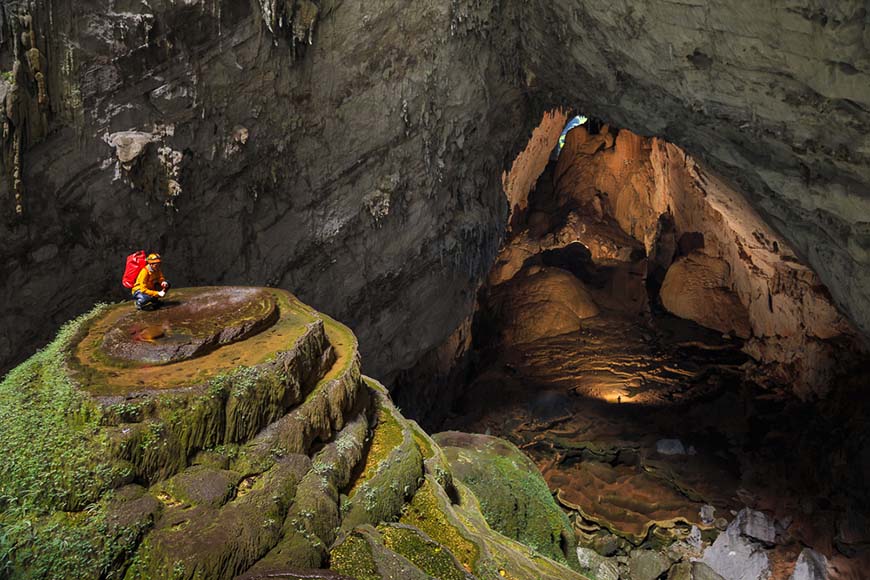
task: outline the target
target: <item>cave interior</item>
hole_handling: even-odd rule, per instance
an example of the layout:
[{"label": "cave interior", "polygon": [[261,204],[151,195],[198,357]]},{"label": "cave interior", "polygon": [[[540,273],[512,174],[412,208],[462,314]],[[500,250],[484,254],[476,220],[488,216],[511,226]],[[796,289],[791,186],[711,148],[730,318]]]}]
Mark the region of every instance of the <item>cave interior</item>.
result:
[{"label": "cave interior", "polygon": [[[276,293],[308,323],[305,337],[325,349],[306,362],[325,372],[342,362],[349,393],[333,397],[348,408],[316,415],[296,453],[300,479],[315,457],[334,455],[330,495],[315,507],[335,522],[355,480],[393,474],[376,428],[394,427],[396,465],[413,455],[420,473],[408,477],[408,490],[438,488],[421,455],[437,442],[476,445],[476,436],[418,434],[391,402],[431,434],[453,430],[503,437],[532,459],[570,522],[585,560],[634,579],[639,558],[664,559],[671,570],[696,559],[726,571],[730,552],[775,578],[787,578],[802,565],[838,580],[867,578],[870,561],[870,403],[867,392],[870,267],[868,8],[859,0],[834,3],[656,2],[426,2],[256,1],[10,0],[0,5],[0,103],[5,114],[0,150],[1,292],[0,375],[49,343],[58,326],[104,302],[130,299],[116,281],[124,254],[146,245],[172,258],[168,268],[178,286],[253,285],[290,292],[325,316]],[[152,504],[170,529],[179,510],[143,488],[184,473],[196,456],[190,447],[155,477],[123,482]],[[223,456],[215,512],[250,492],[253,467]],[[184,361],[192,377],[245,361],[209,344],[195,346],[215,367]],[[258,560],[232,562],[243,550],[235,549],[217,565],[229,579]],[[228,414],[257,418],[249,437],[273,433],[266,418],[236,406]],[[154,417],[106,416],[135,430],[167,409],[155,402]],[[352,431],[354,461],[337,452],[336,438],[342,428]],[[270,409],[276,423],[311,402],[299,389],[299,407]],[[137,390],[147,373],[134,365],[120,373]],[[310,546],[312,569],[329,564],[325,546]],[[48,503],[39,526],[50,537],[57,505]],[[444,477],[444,513],[462,502]],[[144,342],[161,339],[161,326],[135,330]],[[410,490],[387,519],[395,519],[414,497]],[[650,579],[672,578],[654,562]],[[361,377],[360,364],[390,392]],[[335,525],[323,525],[323,537],[336,541]],[[383,463],[358,460],[375,449]],[[137,545],[115,561],[127,567]]]},{"label": "cave interior", "polygon": [[[732,516],[747,507],[774,515],[777,536],[767,546],[774,576],[787,573],[803,546],[813,546],[853,573],[867,565],[868,495],[868,401],[864,389],[867,363],[865,342],[836,308],[820,280],[750,206],[743,196],[674,145],[584,117],[581,126],[562,125],[573,115],[557,110],[547,114],[503,181],[512,210],[503,246],[479,293],[474,314],[429,360],[399,378],[394,395],[431,432],[446,429],[491,434],[508,439],[532,457],[572,521],[581,547],[611,557],[688,538],[694,530],[724,529]],[[435,409],[403,397],[404,388],[440,373],[439,392],[446,394]]]}]

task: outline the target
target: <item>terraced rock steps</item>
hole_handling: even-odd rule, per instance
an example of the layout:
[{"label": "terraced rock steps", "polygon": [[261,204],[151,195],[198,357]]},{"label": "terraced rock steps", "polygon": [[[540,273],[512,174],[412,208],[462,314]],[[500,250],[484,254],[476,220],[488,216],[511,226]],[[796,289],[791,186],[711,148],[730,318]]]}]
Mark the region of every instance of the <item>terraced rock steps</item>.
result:
[{"label": "terraced rock steps", "polygon": [[[396,409],[382,385],[362,375],[356,338],[347,328],[277,289],[204,288],[173,291],[173,300],[158,312],[137,313],[130,303],[100,306],[66,326],[53,343],[8,375],[0,386],[0,535],[0,577],[69,578],[326,578],[582,578],[565,565],[576,565],[574,536],[549,494],[527,495],[523,484],[509,501],[534,503],[534,509],[516,511],[535,521],[511,522],[511,513],[494,512],[477,484],[488,477],[505,477],[547,490],[538,474],[520,461],[479,462],[466,486],[467,469],[455,470],[483,442],[453,434],[448,453]],[[508,443],[498,442],[496,455],[512,453]],[[520,526],[532,533],[515,534]]]}]

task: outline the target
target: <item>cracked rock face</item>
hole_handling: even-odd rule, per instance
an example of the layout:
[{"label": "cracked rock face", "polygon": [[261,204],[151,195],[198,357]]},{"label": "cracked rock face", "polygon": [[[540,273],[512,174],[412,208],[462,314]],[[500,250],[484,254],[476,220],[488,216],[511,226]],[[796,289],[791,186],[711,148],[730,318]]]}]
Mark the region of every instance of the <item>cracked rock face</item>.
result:
[{"label": "cracked rock face", "polygon": [[118,282],[124,255],[143,246],[165,254],[167,272],[180,284],[260,284],[290,289],[315,306],[349,323],[360,337],[371,373],[387,379],[449,336],[470,313],[475,290],[494,257],[508,218],[501,177],[544,111],[566,103],[641,134],[665,136],[746,192],[762,215],[818,273],[835,300],[865,334],[870,330],[870,184],[866,6],[854,0],[821,9],[808,0],[761,8],[732,0],[712,0],[702,5],[618,2],[605,6],[584,0],[424,3],[401,8],[383,0],[363,3],[202,0],[142,3],[95,0],[38,0],[3,4],[0,61],[3,69],[4,119],[0,189],[1,291],[0,368],[5,370],[48,339],[51,329],[100,300],[124,298]]}]

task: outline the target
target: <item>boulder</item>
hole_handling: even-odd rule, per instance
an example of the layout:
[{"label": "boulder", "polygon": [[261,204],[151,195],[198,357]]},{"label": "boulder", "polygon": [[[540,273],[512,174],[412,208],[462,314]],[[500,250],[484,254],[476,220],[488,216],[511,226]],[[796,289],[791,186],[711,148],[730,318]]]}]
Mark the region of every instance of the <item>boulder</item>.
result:
[{"label": "boulder", "polygon": [[680,439],[663,439],[656,442],[656,452],[663,455],[685,455],[686,451],[685,447]]},{"label": "boulder", "polygon": [[792,574],[789,580],[827,580],[828,576],[827,571],[827,560],[825,556],[809,548],[806,548],[801,551]]},{"label": "boulder", "polygon": [[736,525],[742,535],[769,545],[775,543],[776,533],[775,521],[765,513],[747,508],[743,508],[738,514],[732,525]]},{"label": "boulder", "polygon": [[668,573],[667,580],[723,580],[722,576],[713,571],[709,566],[701,562],[680,562],[672,567]]},{"label": "boulder", "polygon": [[[534,463],[512,444],[502,439],[485,435],[449,431],[435,435],[433,439],[443,449],[455,478],[469,487],[481,499],[481,508],[488,524],[503,535],[534,547],[541,553],[557,561],[575,564],[573,550],[576,542],[573,530],[564,512],[560,509]],[[522,511],[516,508],[524,505]]]},{"label": "boulder", "polygon": [[580,567],[582,572],[597,580],[619,580],[619,570],[617,564],[609,559],[588,548],[578,547],[576,552]]},{"label": "boulder", "polygon": [[730,266],[723,260],[695,252],[687,256],[679,258],[667,271],[660,293],[663,306],[674,315],[694,321],[703,326],[725,333],[731,333],[742,338],[748,338],[751,334],[748,312],[736,295],[730,288]]},{"label": "boulder", "polygon": [[633,550],[630,555],[629,562],[630,578],[633,580],[656,580],[665,572],[669,569],[671,562],[665,555],[657,551],[641,549],[642,550]]},{"label": "boulder", "polygon": [[711,546],[705,550],[701,561],[726,580],[762,580],[768,578],[771,572],[770,563],[768,556],[762,545],[755,541],[752,536],[744,534],[743,529],[751,534],[766,535],[766,527],[762,524],[758,524],[756,516],[749,515],[750,510],[743,510],[728,527],[725,532],[719,535]]},{"label": "boulder", "polygon": [[531,342],[542,338],[575,332],[581,328],[581,320],[598,315],[598,308],[583,283],[572,274],[559,268],[546,267],[541,269],[522,272],[513,280],[499,288],[498,301],[502,323],[502,340],[508,344],[518,344]]}]

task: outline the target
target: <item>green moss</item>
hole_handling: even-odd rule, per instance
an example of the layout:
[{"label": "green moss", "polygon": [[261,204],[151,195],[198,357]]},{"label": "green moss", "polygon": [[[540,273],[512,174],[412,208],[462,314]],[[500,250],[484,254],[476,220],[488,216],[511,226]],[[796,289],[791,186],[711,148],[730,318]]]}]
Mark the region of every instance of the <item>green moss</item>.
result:
[{"label": "green moss", "polygon": [[428,439],[415,424],[412,428],[412,433],[414,440],[425,460],[432,458],[436,454]]},{"label": "green moss", "polygon": [[67,377],[64,359],[81,327],[105,311],[105,305],[99,305],[89,313],[65,325],[52,343],[8,374],[0,385],[0,474],[0,576],[26,574],[30,578],[94,577],[107,575],[112,563],[127,549],[138,531],[122,527],[109,531],[105,515],[105,503],[98,501],[102,495],[130,475],[130,466],[110,458],[108,439],[99,429],[103,413]]},{"label": "green moss", "polygon": [[395,410],[388,398],[380,389],[380,385],[366,377],[365,382],[379,386],[368,391],[377,402],[383,420],[375,431],[383,428],[377,447],[371,446],[363,468],[364,480],[358,483],[343,507],[345,515],[341,525],[345,531],[363,524],[374,524],[395,519],[406,502],[416,491],[423,474],[423,463],[421,454],[413,440],[407,423]]},{"label": "green moss", "polygon": [[356,479],[348,492],[348,497],[352,497],[363,484],[377,473],[378,466],[403,442],[403,431],[402,427],[387,407],[382,405],[378,407],[377,424],[373,432],[371,442],[366,453],[365,461]]},{"label": "green moss", "polygon": [[[250,482],[240,484],[235,498],[218,508],[205,505],[186,506],[177,502],[172,498],[159,498],[167,505],[165,514],[141,544],[126,574],[125,578],[146,580],[173,577],[189,579],[231,578],[246,570],[278,542],[282,534],[281,526],[292,498],[296,493],[298,483],[310,467],[309,459],[297,456],[278,463],[268,472]],[[183,575],[174,570],[180,563],[184,568]]]},{"label": "green moss", "polygon": [[470,488],[478,499],[486,521],[496,531],[527,546],[556,561],[576,565],[574,534],[567,517],[555,502],[549,489],[535,465],[518,449],[506,441],[493,437],[455,433],[436,434],[435,439],[442,447],[450,463],[454,476]]},{"label": "green moss", "polygon": [[459,563],[453,555],[440,544],[424,537],[419,531],[412,528],[393,525],[382,525],[377,528],[381,533],[386,547],[406,558],[423,571],[435,578],[442,580],[465,580],[467,577],[465,573],[459,569]]},{"label": "green moss", "polygon": [[113,579],[122,577],[116,567],[118,560],[123,561],[133,550],[146,525],[140,521],[124,527],[111,526],[106,516],[106,503],[91,505],[87,511],[68,514],[59,512],[51,516],[39,518],[14,518],[5,513],[0,518],[0,577],[43,579],[72,578],[99,578]]},{"label": "green moss", "polygon": [[479,557],[479,547],[464,536],[457,527],[453,525],[443,511],[433,488],[433,484],[428,478],[417,492],[405,513],[400,519],[401,523],[415,527],[424,532],[435,541],[449,549],[452,553],[468,571],[474,570]]},{"label": "green moss", "polygon": [[354,531],[332,550],[330,557],[331,563],[330,568],[336,572],[348,575],[360,580],[381,580],[371,549],[366,539],[358,532]]},{"label": "green moss", "polygon": [[44,513],[57,509],[75,511],[94,501],[120,476],[116,465],[105,459],[104,439],[92,437],[100,423],[101,411],[67,378],[63,363],[64,353],[79,326],[103,312],[101,306],[63,327],[54,342],[8,374],[0,385],[0,450],[0,509],[6,512],[21,510],[30,513]]}]

